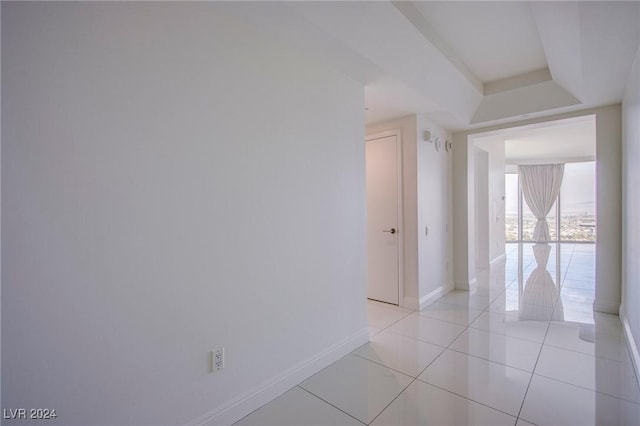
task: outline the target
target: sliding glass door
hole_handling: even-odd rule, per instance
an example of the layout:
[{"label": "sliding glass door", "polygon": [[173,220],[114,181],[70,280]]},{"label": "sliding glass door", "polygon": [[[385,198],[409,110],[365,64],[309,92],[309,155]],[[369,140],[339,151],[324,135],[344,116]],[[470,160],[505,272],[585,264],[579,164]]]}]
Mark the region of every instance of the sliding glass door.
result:
[{"label": "sliding glass door", "polygon": [[[596,226],[595,161],[565,164],[564,173],[560,195],[547,216],[547,220],[552,241],[573,242],[596,242]],[[506,173],[505,178],[505,238],[507,242],[532,241],[536,219],[524,200],[519,186],[517,173]]]},{"label": "sliding glass door", "polygon": [[561,221],[560,231],[562,241],[580,241],[593,242],[596,238],[595,179],[595,162],[587,162],[583,163],[566,163],[561,193]]},{"label": "sliding glass door", "polygon": [[519,220],[520,216],[519,211],[519,201],[520,193],[518,185],[518,175],[514,173],[505,174],[505,241],[517,241],[521,239],[519,225]]}]

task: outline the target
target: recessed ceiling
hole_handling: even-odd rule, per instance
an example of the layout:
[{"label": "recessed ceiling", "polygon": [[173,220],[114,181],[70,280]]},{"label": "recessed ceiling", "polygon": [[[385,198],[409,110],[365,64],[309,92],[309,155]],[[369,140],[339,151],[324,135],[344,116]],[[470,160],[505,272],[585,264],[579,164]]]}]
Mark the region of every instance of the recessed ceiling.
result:
[{"label": "recessed ceiling", "polygon": [[354,1],[270,2],[220,2],[219,6],[260,27],[283,44],[315,60],[318,66],[328,67],[347,75],[365,86],[367,124],[411,114],[419,114],[450,130],[466,130],[517,121],[524,115],[537,117],[620,103],[632,64],[637,54],[640,40],[640,2],[577,1],[573,2],[468,2]]},{"label": "recessed ceiling", "polygon": [[428,24],[440,38],[482,83],[495,81],[547,67],[547,63],[543,48],[533,16],[527,2],[415,2],[416,7]]}]

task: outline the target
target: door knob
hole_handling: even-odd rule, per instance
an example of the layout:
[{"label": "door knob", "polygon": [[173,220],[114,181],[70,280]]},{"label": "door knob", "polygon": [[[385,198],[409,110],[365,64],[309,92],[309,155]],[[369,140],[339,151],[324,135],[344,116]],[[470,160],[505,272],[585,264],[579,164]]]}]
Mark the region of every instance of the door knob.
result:
[{"label": "door knob", "polygon": [[390,230],[383,230],[383,232],[387,232],[393,234],[395,234],[397,232],[395,228],[391,228]]}]

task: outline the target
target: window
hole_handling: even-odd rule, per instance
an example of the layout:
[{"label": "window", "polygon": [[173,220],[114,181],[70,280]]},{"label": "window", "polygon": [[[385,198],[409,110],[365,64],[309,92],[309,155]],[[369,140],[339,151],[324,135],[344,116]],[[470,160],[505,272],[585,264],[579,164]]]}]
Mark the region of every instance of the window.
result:
[{"label": "window", "polygon": [[517,241],[520,239],[518,230],[519,226],[518,205],[519,190],[518,185],[518,175],[513,173],[505,174],[505,237],[506,241]]},{"label": "window", "polygon": [[[554,204],[547,217],[551,239],[553,241],[558,241],[558,227],[560,231],[560,241],[595,242],[596,238],[595,183],[595,161],[590,162],[570,163],[565,164],[563,180],[559,198]],[[508,173],[505,176],[505,238],[506,242],[525,241],[532,241],[534,228],[537,220],[524,200],[518,184],[518,174]],[[558,224],[558,203],[559,205],[559,220]]]},{"label": "window", "polygon": [[565,165],[563,181],[560,194],[561,210],[561,240],[566,241],[595,241],[596,237],[595,184],[595,162],[586,162],[582,163],[569,163]]},{"label": "window", "polygon": [[[523,198],[522,201],[522,241],[533,241],[533,236],[534,230],[537,220],[537,219],[532,212]],[[522,192],[519,188],[519,196],[523,197]]]}]

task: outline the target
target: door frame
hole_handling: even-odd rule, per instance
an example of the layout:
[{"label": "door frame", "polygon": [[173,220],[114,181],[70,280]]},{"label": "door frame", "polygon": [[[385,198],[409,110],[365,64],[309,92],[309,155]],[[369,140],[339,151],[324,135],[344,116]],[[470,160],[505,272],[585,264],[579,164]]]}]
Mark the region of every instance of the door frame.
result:
[{"label": "door frame", "polygon": [[[397,234],[398,242],[398,260],[398,306],[405,307],[404,296],[404,239],[403,200],[403,151],[402,147],[403,143],[401,129],[394,129],[392,130],[366,135],[365,140],[365,156],[366,154],[366,144],[367,142],[392,136],[396,136],[397,176],[398,193],[397,206],[397,222],[398,230]],[[367,279],[367,287],[368,285],[368,277]]]}]

